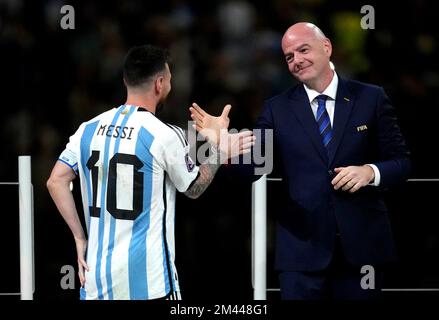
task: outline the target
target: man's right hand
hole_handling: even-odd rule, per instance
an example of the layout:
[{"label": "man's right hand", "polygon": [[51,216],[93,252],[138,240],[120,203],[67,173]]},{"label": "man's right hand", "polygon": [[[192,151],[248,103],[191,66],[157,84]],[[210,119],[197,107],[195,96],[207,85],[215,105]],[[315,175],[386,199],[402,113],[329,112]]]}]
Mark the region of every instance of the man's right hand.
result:
[{"label": "man's right hand", "polygon": [[212,144],[216,147],[218,147],[220,143],[221,131],[226,132],[228,128],[230,120],[228,116],[231,108],[231,104],[227,104],[224,108],[222,113],[219,117],[215,117],[209,114],[202,109],[197,103],[193,103],[189,109],[191,113],[191,117],[195,123],[195,128],[208,142]]}]

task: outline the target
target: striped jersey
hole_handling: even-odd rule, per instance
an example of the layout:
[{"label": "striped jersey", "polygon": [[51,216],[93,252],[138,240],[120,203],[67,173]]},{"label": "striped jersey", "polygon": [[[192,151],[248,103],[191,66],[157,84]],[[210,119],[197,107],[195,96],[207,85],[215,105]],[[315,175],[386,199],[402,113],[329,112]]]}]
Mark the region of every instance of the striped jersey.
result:
[{"label": "striped jersey", "polygon": [[174,236],[175,191],[185,192],[197,177],[199,168],[193,163],[189,156],[189,148],[182,130],[177,127],[163,123],[151,113],[139,107],[128,105],[123,105],[101,114],[89,121],[82,123],[74,135],[70,139],[58,160],[70,166],[80,177],[81,194],[88,235],[88,245],[86,259],[90,270],[85,272],[86,282],[80,293],[81,299],[153,299],[166,297],[179,291],[177,274],[174,262],[175,255]]}]

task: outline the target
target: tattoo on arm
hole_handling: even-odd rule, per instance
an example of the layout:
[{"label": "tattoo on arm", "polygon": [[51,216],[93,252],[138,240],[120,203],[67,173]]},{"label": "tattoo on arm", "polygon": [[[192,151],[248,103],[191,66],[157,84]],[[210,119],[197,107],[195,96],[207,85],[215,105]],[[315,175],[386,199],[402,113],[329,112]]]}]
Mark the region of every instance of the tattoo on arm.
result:
[{"label": "tattoo on arm", "polygon": [[199,170],[199,175],[197,179],[194,183],[184,194],[190,198],[195,199],[199,197],[207,188],[213,180],[214,176],[221,165],[221,161],[219,161],[217,154],[213,154],[204,163],[200,165]]}]

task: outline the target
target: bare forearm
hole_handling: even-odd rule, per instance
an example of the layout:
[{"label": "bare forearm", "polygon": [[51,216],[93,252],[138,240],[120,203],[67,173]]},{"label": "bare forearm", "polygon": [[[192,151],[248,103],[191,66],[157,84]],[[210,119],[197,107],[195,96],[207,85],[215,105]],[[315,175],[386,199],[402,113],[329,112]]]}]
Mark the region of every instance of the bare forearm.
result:
[{"label": "bare forearm", "polygon": [[78,215],[75,204],[74,199],[69,187],[69,184],[64,181],[54,180],[49,180],[47,185],[49,192],[59,211],[71,230],[75,239],[80,240],[85,239],[84,232],[80,221]]},{"label": "bare forearm", "polygon": [[200,166],[199,176],[193,185],[184,193],[189,197],[194,199],[200,196],[205,191],[212,181],[217,171],[221,164],[226,162],[229,158],[237,156],[251,151],[251,148],[254,144],[255,138],[250,130],[238,133],[232,134],[225,133],[221,138],[219,146],[217,147],[212,146],[211,150],[213,151],[212,155]]},{"label": "bare forearm", "polygon": [[200,165],[199,170],[199,175],[197,179],[193,185],[184,193],[190,198],[195,199],[199,197],[207,188],[210,184],[215,176],[216,173],[221,165],[221,161],[219,161],[218,156],[214,154],[209,157],[206,162]]}]

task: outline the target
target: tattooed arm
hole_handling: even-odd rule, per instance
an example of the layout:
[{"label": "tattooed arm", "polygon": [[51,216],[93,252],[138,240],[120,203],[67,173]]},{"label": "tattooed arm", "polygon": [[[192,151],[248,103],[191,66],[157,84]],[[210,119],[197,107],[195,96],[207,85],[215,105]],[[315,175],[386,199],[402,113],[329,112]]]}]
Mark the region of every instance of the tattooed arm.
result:
[{"label": "tattooed arm", "polygon": [[[213,153],[204,163],[200,165],[199,170],[199,174],[196,180],[192,185],[185,193],[185,195],[192,199],[198,198],[207,188],[213,180],[215,175],[222,163],[218,158],[218,154]],[[220,158],[223,158],[222,154]]]},{"label": "tattooed arm", "polygon": [[221,137],[218,149],[212,146],[211,150],[213,151],[209,157],[199,166],[199,175],[193,184],[184,194],[190,198],[196,199],[205,191],[212,181],[221,164],[226,163],[228,159],[251,151],[251,146],[254,144],[255,138],[250,130],[234,134],[224,133]]}]

